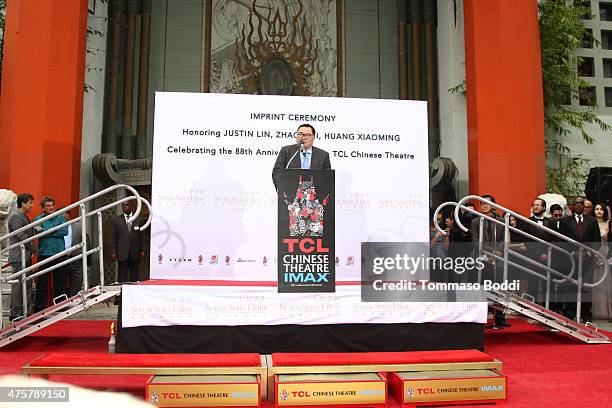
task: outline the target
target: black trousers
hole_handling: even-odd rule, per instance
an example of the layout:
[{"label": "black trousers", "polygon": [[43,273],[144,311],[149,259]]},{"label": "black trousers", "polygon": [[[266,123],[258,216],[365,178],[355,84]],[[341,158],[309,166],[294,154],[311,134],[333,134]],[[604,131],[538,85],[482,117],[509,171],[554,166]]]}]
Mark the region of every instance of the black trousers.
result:
[{"label": "black trousers", "polygon": [[69,293],[69,297],[75,296],[78,292],[82,290],[83,280],[83,271],[81,259],[70,263],[65,266],[69,279],[70,284]]},{"label": "black trousers", "polygon": [[[63,294],[67,294],[66,281],[67,283],[67,272],[65,266],[53,270],[52,272],[44,274],[38,277],[38,281],[36,286],[35,305],[35,313],[44,309],[48,306],[48,290],[47,288],[49,280],[49,274],[52,273],[53,285],[53,299]],[[42,266],[40,270],[45,269],[62,262],[65,258],[59,258]],[[39,256],[38,260],[40,262],[50,257],[51,256]]]},{"label": "black trousers", "polygon": [[118,261],[118,282],[122,283],[125,282],[135,282],[139,280],[139,268],[140,260],[138,259],[136,260]]}]

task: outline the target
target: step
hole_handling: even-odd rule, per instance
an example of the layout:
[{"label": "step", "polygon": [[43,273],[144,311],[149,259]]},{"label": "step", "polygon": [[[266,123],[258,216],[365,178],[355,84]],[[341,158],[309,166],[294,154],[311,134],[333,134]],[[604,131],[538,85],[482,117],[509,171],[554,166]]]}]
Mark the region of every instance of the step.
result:
[{"label": "step", "polygon": [[398,403],[403,407],[412,407],[418,404],[464,404],[487,403],[507,400],[507,378],[495,370],[453,370],[451,371],[430,371],[394,372],[389,374],[389,380],[390,392]]},{"label": "step", "polygon": [[199,407],[206,406],[211,407],[224,406],[259,407],[261,403],[261,379],[259,375],[154,375],[146,382],[146,400],[157,407],[179,406],[184,407]]},{"label": "step", "polygon": [[488,297],[493,303],[494,308],[502,310],[512,310],[522,315],[522,317],[535,320],[538,324],[546,326],[569,335],[584,342],[594,344],[610,343],[610,339],[606,335],[599,333],[596,327],[591,325],[583,325],[557,313],[543,307],[517,295],[500,292],[490,291]]},{"label": "step", "polygon": [[108,290],[98,287],[94,287],[85,292],[83,296],[79,295],[74,296],[26,318],[10,324],[0,330],[0,347],[1,347],[35,332],[67,317],[87,309],[95,304],[113,297],[117,294],[118,290]]},{"label": "step", "polygon": [[386,375],[379,373],[329,373],[327,374],[281,374],[275,375],[274,381],[275,407],[321,406],[340,406],[344,405],[353,406],[385,407],[388,399]]}]

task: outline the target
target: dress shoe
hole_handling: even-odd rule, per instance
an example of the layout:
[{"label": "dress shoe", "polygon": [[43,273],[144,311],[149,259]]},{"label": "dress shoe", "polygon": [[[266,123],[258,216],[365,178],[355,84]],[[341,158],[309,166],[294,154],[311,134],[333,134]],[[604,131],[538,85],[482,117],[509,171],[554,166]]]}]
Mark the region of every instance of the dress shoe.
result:
[{"label": "dress shoe", "polygon": [[502,322],[497,325],[504,327],[510,327],[513,325],[505,321]]},{"label": "dress shoe", "polygon": [[499,325],[495,325],[491,326],[491,329],[494,330],[503,330],[504,328],[503,326]]}]

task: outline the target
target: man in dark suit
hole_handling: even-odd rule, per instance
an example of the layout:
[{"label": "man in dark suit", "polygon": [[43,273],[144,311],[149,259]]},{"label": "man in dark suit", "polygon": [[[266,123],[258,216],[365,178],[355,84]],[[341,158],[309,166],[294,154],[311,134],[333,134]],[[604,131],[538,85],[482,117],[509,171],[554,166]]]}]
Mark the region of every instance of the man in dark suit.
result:
[{"label": "man in dark suit", "polygon": [[[573,214],[561,219],[559,223],[559,232],[567,237],[584,244],[593,248],[601,243],[601,237],[597,221],[594,217],[584,214],[584,209],[585,199],[582,197],[577,197],[574,202],[573,210]],[[582,262],[582,268],[583,282],[588,283],[592,283],[593,275],[593,260],[591,254],[586,252]],[[586,294],[583,287],[582,314],[585,320],[591,320],[591,312],[590,291]],[[572,319],[575,313],[576,301],[572,302],[567,299],[564,305],[564,314]],[[571,287],[567,288],[566,297],[572,296],[574,299],[577,290],[575,285],[571,284]],[[568,245],[568,250],[576,252],[576,257],[579,257],[576,245]],[[576,258],[576,268],[578,268],[578,258]],[[577,272],[573,277],[577,279]]]},{"label": "man in dark suit", "polygon": [[145,222],[140,216],[130,223],[128,221],[133,214],[134,205],[131,201],[122,203],[122,208],[123,214],[117,216],[112,220],[110,229],[111,261],[118,261],[118,282],[134,282],[139,280],[139,268],[140,260],[144,258],[144,251],[143,238],[141,228]]},{"label": "man in dark suit", "polygon": [[277,188],[278,173],[288,168],[307,169],[319,170],[324,169],[331,169],[330,158],[328,152],[313,146],[314,141],[316,134],[314,127],[309,124],[303,124],[298,127],[295,144],[282,147],[279,153],[272,172],[272,177],[275,188]]},{"label": "man in dark suit", "polygon": [[[13,210],[8,219],[8,226],[9,234],[24,227],[31,223],[27,215],[33,207],[33,196],[28,193],[18,194],[17,201],[18,210]],[[13,273],[18,272],[23,269],[22,266],[26,268],[32,265],[32,255],[37,251],[33,240],[25,243],[25,265],[22,265],[21,247],[16,247],[9,250],[9,261],[11,265]],[[26,278],[23,274],[18,283],[13,284],[11,288],[10,309],[9,319],[13,320],[23,315],[23,309],[22,286],[21,279]],[[14,244],[34,236],[34,230],[30,228],[23,231],[10,239],[10,245]],[[32,289],[32,280],[26,281],[26,291],[29,296]],[[32,271],[26,274],[31,275]]]},{"label": "man in dark suit", "polygon": [[[559,227],[560,221],[563,216],[563,208],[558,204],[552,204],[550,210],[551,218],[547,221],[546,226],[554,231],[559,232]],[[552,240],[557,240],[557,238],[552,238]]]}]

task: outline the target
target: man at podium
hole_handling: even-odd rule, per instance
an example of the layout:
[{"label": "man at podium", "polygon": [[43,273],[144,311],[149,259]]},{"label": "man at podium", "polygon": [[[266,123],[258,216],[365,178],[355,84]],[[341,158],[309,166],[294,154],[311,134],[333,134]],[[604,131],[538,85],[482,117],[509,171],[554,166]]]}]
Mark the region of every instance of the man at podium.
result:
[{"label": "man at podium", "polygon": [[282,147],[279,153],[272,171],[272,177],[275,188],[277,188],[277,181],[279,171],[291,168],[319,170],[327,169],[331,169],[330,158],[328,152],[313,146],[314,141],[316,134],[314,127],[309,124],[303,124],[298,127],[296,138],[296,143]]}]

